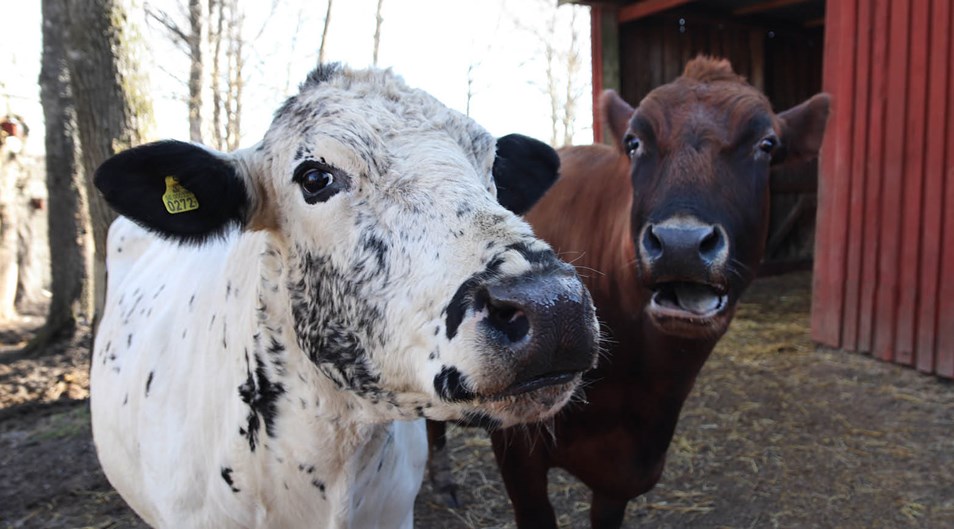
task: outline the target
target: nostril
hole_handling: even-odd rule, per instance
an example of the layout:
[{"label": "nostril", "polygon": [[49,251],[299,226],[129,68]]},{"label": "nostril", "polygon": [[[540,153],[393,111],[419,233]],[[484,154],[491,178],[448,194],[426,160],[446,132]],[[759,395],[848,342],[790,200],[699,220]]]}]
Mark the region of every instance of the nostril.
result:
[{"label": "nostril", "polygon": [[654,231],[656,226],[650,224],[644,230],[644,234],[642,240],[642,244],[644,251],[649,258],[654,259],[660,257],[663,252],[663,244],[661,240]]},{"label": "nostril", "polygon": [[515,343],[521,341],[529,334],[530,326],[529,320],[523,310],[516,306],[506,302],[491,299],[487,301],[488,321],[493,328],[501,332],[506,336],[510,343]]},{"label": "nostril", "polygon": [[710,226],[701,238],[699,245],[700,256],[709,261],[717,260],[725,245],[725,241],[721,231],[717,226]]}]

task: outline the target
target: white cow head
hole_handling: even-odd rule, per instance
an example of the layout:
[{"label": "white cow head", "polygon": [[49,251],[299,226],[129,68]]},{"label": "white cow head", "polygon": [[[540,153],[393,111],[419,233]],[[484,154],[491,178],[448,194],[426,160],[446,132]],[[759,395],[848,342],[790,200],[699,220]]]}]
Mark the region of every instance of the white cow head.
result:
[{"label": "white cow head", "polygon": [[419,90],[411,89],[389,71],[355,71],[335,65],[319,67],[277,113],[264,139],[252,148],[225,154],[178,142],[161,142],[126,151],[109,160],[97,171],[96,184],[116,210],[163,236],[200,245],[239,226],[244,232],[265,230],[269,239],[267,255],[249,257],[277,262],[258,287],[259,328],[248,332],[269,333],[268,324],[283,314],[294,330],[294,343],[278,344],[290,354],[303,355],[341,389],[356,394],[382,419],[421,416],[438,419],[478,419],[494,426],[544,418],[568,401],[583,372],[595,362],[598,331],[590,296],[570,266],[558,260],[548,246],[534,237],[529,227],[496,199],[516,210],[527,208],[554,179],[559,162],[551,148],[528,138],[512,135],[497,142],[480,126]]}]

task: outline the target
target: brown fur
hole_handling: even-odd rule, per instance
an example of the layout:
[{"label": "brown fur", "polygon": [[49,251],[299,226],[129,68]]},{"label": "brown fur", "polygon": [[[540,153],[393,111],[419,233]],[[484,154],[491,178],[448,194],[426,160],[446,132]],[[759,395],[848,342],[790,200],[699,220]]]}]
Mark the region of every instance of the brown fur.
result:
[{"label": "brown fur", "polygon": [[[660,330],[647,314],[655,275],[665,273],[642,266],[638,253],[640,229],[664,207],[726,225],[734,260],[722,271],[729,292],[724,325],[731,319],[735,301],[752,278],[761,256],[768,218],[768,158],[757,149],[764,136],[774,130],[788,144],[771,158],[774,164],[790,151],[815,156],[827,116],[827,96],[819,96],[785,114],[774,116],[767,98],[734,74],[728,61],[703,57],[688,63],[683,77],[650,93],[635,111],[613,93],[604,94],[600,106],[618,146],[593,145],[561,149],[562,177],[526,216],[538,236],[549,242],[561,257],[576,265],[590,290],[608,337],[608,353],[586,377],[586,403],[564,409],[547,428],[497,431],[492,434],[495,452],[520,528],[556,528],[555,516],[547,498],[547,469],[561,466],[593,489],[591,520],[593,528],[619,528],[628,501],[651,489],[660,478],[680,410],[700,370],[725,327],[706,335],[682,336]],[[646,149],[634,167],[622,146],[622,138],[635,132]]]}]

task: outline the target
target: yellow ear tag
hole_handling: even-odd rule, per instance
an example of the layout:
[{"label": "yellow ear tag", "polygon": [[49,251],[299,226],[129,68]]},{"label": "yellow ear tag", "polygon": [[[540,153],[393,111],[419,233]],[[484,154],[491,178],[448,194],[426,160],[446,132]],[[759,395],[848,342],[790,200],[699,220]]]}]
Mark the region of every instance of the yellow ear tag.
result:
[{"label": "yellow ear tag", "polygon": [[196,197],[193,193],[182,186],[174,176],[165,176],[166,190],[162,197],[163,203],[169,214],[176,214],[199,209],[199,203]]}]

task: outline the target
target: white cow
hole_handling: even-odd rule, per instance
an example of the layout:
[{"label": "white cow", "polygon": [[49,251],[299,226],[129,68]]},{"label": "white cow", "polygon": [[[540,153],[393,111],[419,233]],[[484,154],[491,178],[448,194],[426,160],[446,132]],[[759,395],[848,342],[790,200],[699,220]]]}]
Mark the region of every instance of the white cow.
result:
[{"label": "white cow", "polygon": [[427,451],[422,417],[504,426],[550,417],[568,401],[596,357],[598,329],[590,297],[571,267],[558,260],[521,219],[495,201],[495,179],[503,201],[533,200],[542,190],[525,189],[534,171],[555,174],[557,161],[549,147],[515,135],[497,143],[478,125],[386,71],[320,66],[276,115],[264,139],[252,148],[225,154],[178,142],[155,143],[123,152],[102,164],[94,179],[107,200],[123,216],[111,227],[108,244],[108,297],[95,343],[91,381],[92,427],[99,458],[111,483],[146,522],[159,528],[226,527],[411,528],[414,499],[422,479]]}]

